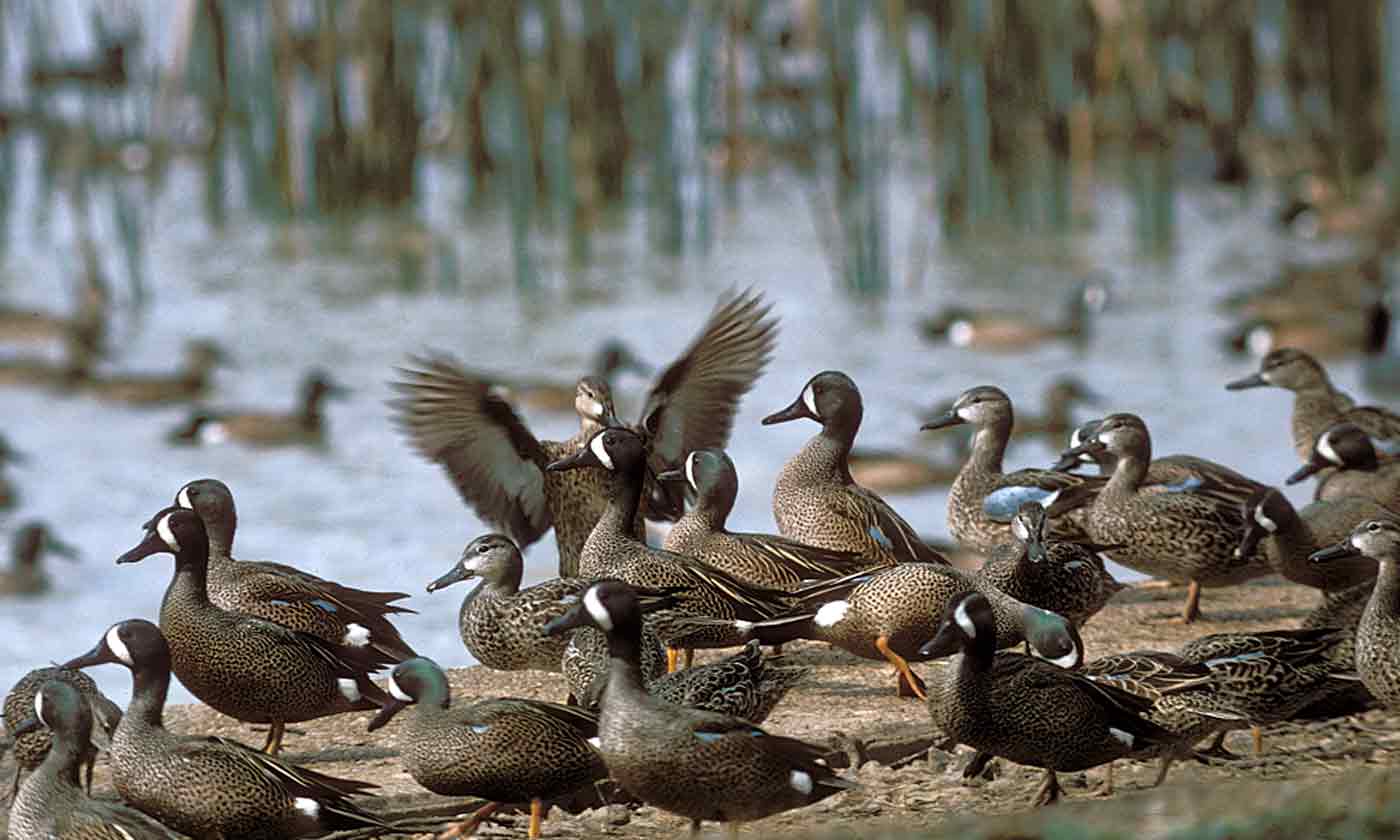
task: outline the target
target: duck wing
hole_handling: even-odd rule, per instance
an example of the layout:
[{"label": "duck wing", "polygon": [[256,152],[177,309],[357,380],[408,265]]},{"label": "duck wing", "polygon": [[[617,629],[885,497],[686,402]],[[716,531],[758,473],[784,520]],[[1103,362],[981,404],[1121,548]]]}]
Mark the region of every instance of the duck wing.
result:
[{"label": "duck wing", "polygon": [[589,739],[598,736],[598,713],[583,708],[546,701],[522,698],[494,698],[473,703],[457,712],[457,721],[463,725],[473,727],[489,727],[497,722],[522,715],[548,718],[564,724],[575,730],[582,739]]},{"label": "duck wing", "polygon": [[912,527],[881,497],[865,488],[853,484],[847,488],[849,492],[838,496],[844,503],[833,507],[832,512],[853,522],[881,549],[893,552],[897,562],[924,562],[948,565],[948,561],[925,542]]},{"label": "duck wing", "polygon": [[1047,511],[1047,515],[1052,518],[1091,502],[1108,479],[1101,476],[1085,476],[1059,471],[1028,468],[1005,475],[997,487],[983,498],[983,512],[993,521],[1010,523],[1022,503],[1032,501],[1039,502]]},{"label": "duck wing", "polygon": [[770,317],[771,306],[759,291],[727,292],[686,350],[659,375],[648,394],[637,428],[648,440],[653,471],[660,472],[680,464],[689,452],[703,448],[725,448],[740,400],[753,386],[771,358],[777,335],[777,317]]},{"label": "duck wing", "polygon": [[408,365],[397,369],[401,379],[390,384],[401,396],[390,403],[393,421],[419,455],[442,466],[465,502],[494,527],[507,532],[522,548],[539,539],[552,524],[544,493],[544,468],[549,460],[538,441],[503,398],[494,393],[488,380],[470,373],[448,356],[410,356]]}]

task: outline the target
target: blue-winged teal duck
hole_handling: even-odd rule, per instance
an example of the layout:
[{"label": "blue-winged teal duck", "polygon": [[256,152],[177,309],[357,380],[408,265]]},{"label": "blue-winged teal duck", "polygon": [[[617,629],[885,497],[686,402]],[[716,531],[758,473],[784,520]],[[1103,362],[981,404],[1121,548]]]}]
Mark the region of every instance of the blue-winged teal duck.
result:
[{"label": "blue-winged teal duck", "polygon": [[792,686],[806,678],[810,671],[803,667],[778,665],[763,656],[758,640],[751,640],[738,652],[723,659],[661,676],[647,684],[647,690],[662,701],[689,708],[713,712],[743,719],[756,724],[763,722]]},{"label": "blue-winged teal duck", "polygon": [[54,744],[42,764],[17,793],[9,814],[8,833],[15,840],[176,840],[180,836],[140,812],[121,804],[91,799],[79,785],[79,768],[88,759],[93,722],[87,699],[68,682],[48,680],[40,686],[31,705],[31,719],[17,730],[21,735],[46,729]]},{"label": "blue-winged teal duck", "polygon": [[1385,277],[1381,254],[1377,251],[1372,251],[1359,258],[1349,256],[1338,260],[1285,265],[1273,281],[1229,295],[1220,301],[1219,309],[1245,319],[1274,319],[1287,321],[1316,315],[1319,311],[1354,311],[1363,309],[1382,297],[1385,292]]},{"label": "blue-winged teal duck", "polygon": [[1241,556],[1250,556],[1258,548],[1268,559],[1275,572],[1293,582],[1331,593],[1374,579],[1378,568],[1370,558],[1358,557],[1327,564],[1313,564],[1308,559],[1317,550],[1331,546],[1348,536],[1354,527],[1364,521],[1387,515],[1389,510],[1368,498],[1347,497],[1313,502],[1298,511],[1276,488],[1266,488],[1252,495],[1244,504],[1245,534],[1238,549]]},{"label": "blue-winged teal duck", "polygon": [[784,617],[743,627],[745,634],[771,645],[801,639],[824,641],[862,658],[888,661],[896,670],[898,696],[926,697],[924,684],[907,663],[926,659],[918,648],[937,631],[944,606],[970,591],[981,591],[993,606],[1000,643],[1005,647],[1027,640],[1046,658],[1058,660],[1073,649],[1072,628],[1064,618],[1020,602],[979,581],[974,575],[943,564],[903,563],[893,567],[864,572],[798,589],[799,608]]},{"label": "blue-winged teal duck", "polygon": [[[491,382],[511,404],[537,410],[563,413],[575,410],[576,383],[524,378],[496,378]],[[611,387],[617,374],[628,371],[644,376],[651,372],[649,367],[639,359],[625,343],[611,338],[600,345],[589,367],[587,374],[601,379]]]},{"label": "blue-winged teal duck", "polygon": [[1063,340],[1081,343],[1088,338],[1091,316],[1102,310],[1107,302],[1107,287],[1096,281],[1084,281],[1075,285],[1065,302],[1065,311],[1060,320],[1053,322],[1040,320],[1026,314],[1007,312],[979,311],[959,306],[950,306],[920,322],[919,331],[925,339],[934,342],[946,342],[957,347],[996,351],[1020,351],[1048,341]]},{"label": "blue-winged teal duck", "polygon": [[745,640],[732,625],[708,628],[695,634],[681,629],[679,620],[686,616],[717,618],[730,622],[759,621],[776,616],[788,608],[786,592],[744,583],[730,574],[690,557],[650,546],[638,538],[632,528],[641,500],[647,467],[647,453],[641,437],[629,429],[615,428],[598,432],[579,453],[548,465],[549,471],[601,467],[610,484],[608,505],[583,547],[579,571],[584,577],[616,578],[634,586],[656,588],[675,593],[676,607],[649,614],[648,621],[671,652],[670,670],[674,670],[676,652],[680,649],[735,646]]},{"label": "blue-winged teal duck", "polygon": [[69,560],[77,560],[79,555],[76,549],[56,537],[49,526],[42,522],[35,521],[25,524],[13,536],[11,549],[12,563],[10,568],[0,573],[0,595],[29,596],[41,595],[49,591],[50,581],[41,564],[44,555],[49,554]]},{"label": "blue-winged teal duck", "polygon": [[[546,465],[578,453],[599,429],[617,424],[609,385],[599,377],[586,376],[578,382],[574,405],[580,417],[580,432],[565,441],[538,441],[488,378],[467,371],[450,358],[440,356],[411,359],[392,386],[402,395],[391,404],[393,420],[420,456],[443,466],[464,500],[487,522],[527,548],[553,526],[559,550],[559,577],[577,576],[582,546],[607,505],[606,479],[596,470],[546,474]],[[673,467],[691,450],[726,445],[739,402],[765,368],[776,340],[777,323],[759,292],[726,295],[688,348],[654,381],[637,427],[650,443],[654,473]],[[672,520],[681,514],[683,502],[659,485],[647,493],[648,515]],[[637,536],[644,536],[641,518],[633,524]]]},{"label": "blue-winged teal duck", "polygon": [[[1085,491],[1078,504],[1084,504],[1103,480],[1049,470],[1023,469],[1013,473],[1003,473],[1003,459],[1014,424],[1014,413],[1010,399],[1001,389],[991,386],[979,386],[963,392],[943,417],[923,425],[925,431],[970,423],[977,429],[971,453],[951,488],[948,503],[948,522],[951,534],[964,548],[987,554],[1011,540],[1010,522],[1023,501],[1037,501],[1052,511],[1064,506],[1051,507],[1065,492],[1072,489]],[[1052,526],[1057,534],[1071,538],[1083,538],[1083,532],[1076,524],[1065,518]]]},{"label": "blue-winged teal duck", "polygon": [[951,741],[1021,764],[1046,769],[1045,781],[1035,798],[1036,805],[1054,802],[1060,795],[1057,773],[1079,771],[1175,743],[1175,736],[1145,718],[1152,710],[1152,701],[1037,658],[1012,653],[996,654],[999,643],[993,607],[984,596],[973,591],[949,602],[940,616],[941,623],[936,635],[921,648],[928,659],[961,654],[930,688],[928,706],[934,726]]},{"label": "blue-winged teal duck", "polygon": [[1022,503],[1011,524],[1012,542],[998,547],[976,574],[980,581],[1024,603],[1057,613],[1078,627],[1102,609],[1109,599],[1126,587],[1115,580],[1104,567],[1101,553],[1117,546],[1104,546],[1051,538],[1045,534],[1046,516],[1044,507],[1036,501]]},{"label": "blue-winged teal duck", "polygon": [[762,419],[764,426],[804,418],[821,423],[821,431],[781,468],[773,493],[773,510],[781,535],[799,542],[837,550],[858,552],[868,565],[886,565],[907,561],[944,562],[943,558],[925,544],[914,529],[880,497],[852,480],[847,460],[863,416],[863,402],[855,383],[842,372],[826,371],[812,377],[792,405]]},{"label": "blue-winged teal duck", "polygon": [[161,630],[168,641],[174,672],[189,691],[213,709],[241,721],[271,724],[264,750],[278,752],[286,724],[351,711],[378,709],[386,697],[367,675],[394,660],[366,644],[335,644],[254,616],[219,609],[207,597],[208,538],[197,514],[179,507],[163,510],[154,517],[145,539],[118,559],[118,563],[137,562],[156,553],[174,554],[175,573],[162,601],[160,616]]},{"label": "blue-winged teal duck", "polygon": [[12,509],[17,505],[19,498],[19,490],[15,484],[5,473],[7,467],[11,464],[24,464],[29,459],[26,455],[12,447],[4,435],[0,435],[0,511]]},{"label": "blue-winged teal duck", "polygon": [[456,797],[475,796],[490,803],[448,831],[449,836],[471,835],[485,818],[507,804],[530,803],[529,838],[536,839],[551,801],[607,777],[608,771],[599,752],[589,742],[599,734],[596,714],[574,707],[530,699],[494,698],[453,706],[446,674],[431,660],[416,657],[396,665],[387,684],[392,698],[369,724],[370,732],[379,729],[410,704],[415,710],[399,740],[404,768],[420,785],[437,794]]},{"label": "blue-winged teal duck", "polygon": [[1339,422],[1348,421],[1355,424],[1372,437],[1383,440],[1400,440],[1400,416],[1384,408],[1373,406],[1355,406],[1351,398],[1333,386],[1324,368],[1306,352],[1292,348],[1281,348],[1270,352],[1262,359],[1257,373],[1226,384],[1228,391],[1270,386],[1293,391],[1294,397],[1291,419],[1292,442],[1298,457],[1305,461],[1309,459],[1318,436],[1329,427]]},{"label": "blue-winged teal duck", "polygon": [[1379,573],[1356,630],[1355,645],[1355,661],[1356,671],[1364,685],[1381,704],[1391,708],[1400,707],[1400,613],[1397,609],[1400,599],[1400,524],[1392,518],[1369,520],[1357,526],[1343,542],[1315,553],[1311,560],[1319,563],[1332,562],[1360,553],[1375,560],[1379,565]]},{"label": "blue-winged teal duck", "polygon": [[216,342],[206,339],[189,341],[185,346],[183,363],[181,369],[169,374],[137,373],[104,375],[92,373],[77,384],[83,392],[101,399],[137,405],[156,405],[177,402],[188,402],[206,397],[211,389],[214,368],[228,362],[228,356]]},{"label": "blue-winged teal duck", "polygon": [[[589,627],[582,627],[570,634],[563,655],[561,668],[572,700],[587,708],[596,708],[606,683],[609,666],[608,640],[602,631]],[[639,651],[644,684],[648,685],[667,674],[669,664],[666,650],[658,638],[654,627],[644,622]],[[673,673],[684,675],[693,669],[688,668]]]},{"label": "blue-winged teal duck", "polygon": [[369,591],[345,586],[291,566],[273,562],[236,560],[231,554],[237,527],[237,513],[231,490],[218,479],[200,479],[185,484],[175,495],[175,506],[193,511],[201,520],[208,539],[206,586],[209,601],[220,609],[261,618],[318,637],[331,644],[369,647],[389,661],[397,661],[417,655],[388,620],[390,615],[416,612],[393,603],[409,596],[403,592]]},{"label": "blue-winged teal duck", "polygon": [[568,613],[548,623],[547,632],[561,632],[577,626],[594,626],[607,633],[611,657],[610,674],[600,708],[599,747],[612,777],[626,790],[651,805],[690,819],[695,831],[703,820],[734,822],[751,821],[816,802],[853,786],[828,768],[826,748],[770,734],[739,718],[680,707],[649,694],[643,685],[638,654],[642,623],[641,611],[629,587],[613,580],[594,584]]},{"label": "blue-winged teal duck", "polygon": [[55,667],[45,667],[30,671],[15,684],[5,696],[3,712],[5,728],[15,739],[13,749],[17,767],[11,797],[18,788],[22,772],[35,770],[44,760],[50,749],[51,739],[49,733],[41,730],[20,734],[15,731],[33,715],[35,697],[41,686],[51,681],[61,681],[74,687],[90,707],[90,717],[99,723],[86,754],[86,785],[90,792],[94,762],[98,748],[107,746],[111,735],[121,718],[121,710],[99,690],[91,678],[79,671],[62,669]]},{"label": "blue-winged teal duck", "polygon": [[1286,347],[1305,352],[1317,358],[1335,358],[1375,352],[1386,345],[1390,328],[1391,312],[1383,302],[1377,301],[1361,309],[1334,311],[1323,310],[1290,319],[1251,319],[1233,328],[1223,337],[1226,351],[1261,358],[1276,349]]},{"label": "blue-winged teal duck", "polygon": [[1235,554],[1246,531],[1240,501],[1206,492],[1145,492],[1142,486],[1152,460],[1150,433],[1138,415],[1119,413],[1106,417],[1084,443],[1067,454],[1104,449],[1116,459],[1115,471],[1085,511],[1083,521],[1091,538],[1101,544],[1122,545],[1109,553],[1116,562],[1144,573],[1191,585],[1181,620],[1191,623],[1199,613],[1200,587],[1227,586],[1271,572],[1267,558],[1257,551],[1248,557]]},{"label": "blue-winged teal duck", "polygon": [[[1305,463],[1287,478],[1287,484],[1295,484],[1311,476],[1318,476],[1313,499],[1320,501],[1357,497],[1367,498],[1395,512],[1400,512],[1400,459],[1391,454],[1380,455],[1372,438],[1356,424],[1343,422],[1329,427],[1319,435]],[[1385,442],[1400,445],[1400,440]]]},{"label": "blue-winged teal duck", "polygon": [[376,789],[373,784],[328,776],[255,751],[235,742],[218,737],[178,736],[164,729],[163,714],[171,676],[172,652],[160,630],[149,622],[135,618],[111,626],[91,651],[63,665],[72,669],[109,663],[123,665],[133,673],[132,699],[112,738],[110,753],[114,788],[125,801],[172,828],[192,836],[278,840],[342,828],[389,827],[355,805],[349,798]]},{"label": "blue-winged teal duck", "polygon": [[1178,653],[1183,659],[1205,665],[1213,674],[1213,691],[1218,698],[1245,715],[1245,722],[1232,722],[1218,732],[1212,751],[1220,750],[1226,731],[1247,725],[1253,728],[1255,754],[1262,753],[1262,727],[1290,719],[1310,705],[1351,688],[1357,682],[1353,662],[1338,660],[1338,654],[1350,634],[1339,627],[1211,634],[1194,640],[1181,647]]},{"label": "blue-winged teal duck", "polygon": [[58,391],[68,391],[81,385],[88,377],[99,356],[97,349],[77,335],[65,340],[61,357],[56,359],[49,356],[6,356],[0,359],[0,386],[30,387]]},{"label": "blue-winged teal duck", "polygon": [[348,393],[348,389],[334,380],[327,372],[313,369],[303,377],[294,409],[286,413],[270,412],[257,410],[202,408],[193,411],[181,425],[166,437],[170,443],[186,445],[216,444],[233,441],[256,447],[305,446],[319,447],[327,444],[323,403],[326,398],[342,398]]},{"label": "blue-winged teal duck", "polygon": [[77,295],[76,305],[71,315],[65,315],[24,306],[0,304],[0,344],[62,343],[76,337],[100,351],[105,342],[110,303],[110,294],[105,281],[95,262],[89,261],[90,270],[84,273],[85,282]]},{"label": "blue-winged teal duck", "polygon": [[867,566],[858,553],[812,546],[776,535],[729,532],[725,524],[737,498],[738,477],[732,460],[720,449],[700,449],[686,456],[683,468],[658,477],[685,480],[695,498],[693,506],[669,531],[663,545],[666,550],[698,559],[753,585],[790,590],[803,582],[838,577]]}]

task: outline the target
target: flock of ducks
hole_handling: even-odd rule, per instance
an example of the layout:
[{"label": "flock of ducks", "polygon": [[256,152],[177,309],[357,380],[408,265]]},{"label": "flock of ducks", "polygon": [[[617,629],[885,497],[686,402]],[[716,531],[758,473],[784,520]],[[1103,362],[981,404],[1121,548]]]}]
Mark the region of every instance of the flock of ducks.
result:
[{"label": "flock of ducks", "polygon": [[[236,560],[233,491],[217,478],[189,481],[144,524],[145,537],[116,562],[174,561],[156,624],[138,617],[115,622],[88,653],[27,675],[5,698],[4,717],[24,779],[10,807],[11,838],[284,838],[351,828],[390,833],[396,826],[358,800],[376,785],[319,773],[278,757],[289,724],[364,709],[375,732],[403,714],[398,735],[404,769],[428,791],[490,803],[440,836],[468,835],[502,805],[530,803],[529,836],[535,837],[552,802],[609,777],[631,797],[690,820],[735,824],[810,805],[854,786],[832,768],[831,749],[764,730],[759,725],[807,670],[760,649],[812,639],[891,667],[899,695],[925,700],[935,731],[978,752],[963,772],[977,776],[994,756],[1046,771],[1036,803],[1060,797],[1058,775],[1130,758],[1159,760],[1159,783],[1175,759],[1221,752],[1225,733],[1272,723],[1400,704],[1400,463],[1388,454],[1400,438],[1400,416],[1380,407],[1354,405],[1307,352],[1277,348],[1231,390],[1273,386],[1293,391],[1292,444],[1303,464],[1288,482],[1317,477],[1316,501],[1297,511],[1276,489],[1191,454],[1155,457],[1146,420],[1121,412],[1078,426],[1061,418],[1053,430],[1069,440],[1055,468],[1005,471],[1004,453],[1017,427],[1010,397],[993,385],[965,390],[923,429],[972,428],[966,456],[953,478],[946,516],[957,547],[987,555],[975,572],[953,566],[879,495],[852,478],[864,405],[856,382],[840,371],[821,371],[763,425],[809,420],[818,430],[784,465],[772,494],[779,534],[731,532],[726,523],[739,489],[735,465],[724,451],[740,401],[764,371],[777,340],[777,321],[758,292],[728,293],[681,356],[658,374],[635,424],[617,418],[608,375],[641,364],[614,345],[576,384],[513,383],[471,371],[444,354],[413,357],[397,372],[390,418],[416,453],[441,465],[466,502],[497,531],[476,537],[428,592],[480,578],[459,608],[460,639],[482,667],[561,673],[560,703],[515,697],[454,702],[444,669],[417,654],[392,624],[407,593],[360,590],[284,564]],[[1175,651],[1137,651],[1088,660],[1079,630],[1122,589],[1104,560],[1189,587],[1180,621],[1198,618],[1200,591],[1275,573],[1321,592],[1320,606],[1296,629],[1206,635]],[[162,717],[172,674],[204,704],[239,721],[269,726],[261,751],[226,738],[171,734]],[[528,395],[532,404],[573,407],[580,430],[566,441],[539,440],[515,411]],[[522,589],[523,550],[554,529],[560,576]],[[105,663],[131,671],[133,699],[123,715],[81,670]],[[79,782],[100,748],[108,753],[118,802],[91,798]],[[691,651],[739,647],[737,654],[689,668]],[[646,541],[647,520],[674,522],[660,546]],[[949,666],[921,676],[912,664],[946,658]],[[307,406],[330,392],[312,381]],[[1070,386],[1063,399],[1095,398]]]}]

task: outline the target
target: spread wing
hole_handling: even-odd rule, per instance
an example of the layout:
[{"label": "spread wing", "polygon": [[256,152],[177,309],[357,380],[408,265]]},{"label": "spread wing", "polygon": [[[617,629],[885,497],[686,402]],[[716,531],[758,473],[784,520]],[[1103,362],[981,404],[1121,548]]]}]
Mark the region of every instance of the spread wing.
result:
[{"label": "spread wing", "polygon": [[723,297],[702,329],[682,355],[663,371],[652,386],[638,425],[650,441],[654,470],[678,465],[687,453],[702,448],[725,448],[739,403],[765,369],[777,340],[777,317],[770,317],[771,304],[766,304],[761,293],[751,289]]},{"label": "spread wing", "polygon": [[390,403],[393,421],[420,456],[443,466],[464,500],[487,522],[505,532],[523,547],[539,539],[552,525],[544,494],[544,468],[548,461],[539,443],[505,400],[493,393],[489,381],[466,371],[454,359],[440,355],[429,357],[410,357],[408,365],[397,369],[401,379],[390,384],[401,396]]}]

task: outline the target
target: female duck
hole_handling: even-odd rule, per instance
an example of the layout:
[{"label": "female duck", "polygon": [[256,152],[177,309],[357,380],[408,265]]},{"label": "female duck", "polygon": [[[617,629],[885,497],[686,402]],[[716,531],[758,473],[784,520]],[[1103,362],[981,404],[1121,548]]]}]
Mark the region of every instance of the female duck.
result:
[{"label": "female duck", "polygon": [[[948,524],[953,537],[965,548],[987,554],[1011,540],[1010,523],[1021,503],[1029,500],[1038,501],[1047,509],[1068,490],[1074,489],[1081,505],[1103,481],[1060,472],[1026,468],[1011,474],[1003,473],[1003,459],[1014,423],[1014,415],[1010,399],[1001,389],[991,386],[981,386],[965,391],[943,417],[925,424],[922,429],[932,430],[968,423],[976,427],[972,451],[951,488],[948,503]],[[1078,527],[1066,520],[1055,524],[1067,537],[1084,536]]]},{"label": "female duck", "polygon": [[530,699],[500,698],[453,706],[449,684],[443,671],[433,661],[417,657],[398,664],[390,675],[388,686],[392,698],[369,724],[371,733],[385,725],[401,710],[411,705],[415,711],[400,739],[404,767],[419,784],[437,794],[456,797],[473,796],[490,801],[469,819],[450,828],[449,836],[470,836],[485,818],[507,804],[530,802],[529,839],[538,838],[550,802],[609,775],[602,758],[589,741],[598,735],[597,715],[574,707]]},{"label": "female duck", "polygon": [[46,727],[52,734],[53,747],[37,771],[28,778],[15,797],[9,814],[8,833],[13,840],[176,840],[179,836],[151,818],[122,804],[91,799],[79,785],[79,769],[86,759],[93,723],[87,700],[69,683],[50,679],[41,685],[31,706],[33,718],[15,729],[15,734],[24,735]]},{"label": "female duck", "polygon": [[1168,493],[1143,491],[1143,483],[1151,462],[1151,438],[1141,417],[1130,414],[1109,414],[1081,446],[1065,454],[1076,455],[1086,451],[1105,450],[1117,460],[1113,474],[1084,514],[1084,522],[1091,538],[1097,542],[1122,546],[1109,552],[1114,560],[1137,571],[1190,585],[1182,620],[1188,623],[1198,617],[1200,587],[1230,585],[1269,573],[1268,561],[1259,552],[1243,557],[1235,553],[1246,531],[1239,503],[1202,492]]},{"label": "female duck", "polygon": [[229,362],[228,356],[218,344],[210,340],[202,339],[186,343],[182,368],[171,374],[136,373],[101,376],[94,374],[84,379],[80,384],[83,391],[100,399],[140,406],[190,401],[206,397],[212,384],[214,368]]},{"label": "female duck", "polygon": [[117,559],[118,564],[136,562],[156,553],[170,553],[175,557],[175,574],[165,594],[160,611],[161,630],[169,643],[170,661],[182,684],[213,709],[245,722],[271,723],[265,751],[278,752],[286,724],[350,711],[378,709],[387,697],[367,676],[388,662],[368,645],[332,645],[319,638],[252,616],[222,610],[209,601],[207,594],[208,539],[200,519],[191,511],[171,507],[156,515],[144,541]]},{"label": "female duck", "polygon": [[230,488],[218,479],[200,479],[185,484],[175,495],[175,506],[193,511],[203,523],[208,539],[207,591],[210,602],[221,609],[253,616],[320,638],[333,645],[367,646],[389,661],[399,661],[416,655],[390,622],[388,615],[415,612],[392,602],[408,597],[407,593],[371,591],[348,587],[288,565],[263,561],[237,561],[231,553],[237,526],[237,512]]},{"label": "female duck", "polygon": [[1080,771],[1173,743],[1175,736],[1144,718],[1152,709],[1152,701],[1033,657],[1010,653],[997,655],[996,621],[990,602],[979,593],[969,593],[947,604],[938,633],[922,649],[929,659],[962,653],[930,691],[929,711],[935,727],[953,741],[1020,764],[1046,769],[1045,780],[1034,801],[1038,805],[1055,802],[1060,795],[1057,773]]},{"label": "female duck", "polygon": [[345,397],[349,390],[336,382],[325,371],[313,370],[305,375],[300,386],[296,409],[286,413],[229,409],[202,409],[192,415],[180,429],[181,434],[169,436],[172,442],[191,444],[220,443],[231,440],[258,447],[303,446],[320,447],[326,445],[326,424],[323,409],[324,399]]},{"label": "female duck", "polygon": [[45,523],[36,521],[28,523],[19,529],[12,540],[12,561],[11,568],[0,573],[0,595],[29,596],[41,595],[49,591],[50,581],[41,564],[43,557],[48,553],[70,561],[78,560],[79,554],[75,548],[57,538]]},{"label": "female duck", "polygon": [[1397,610],[1400,598],[1400,526],[1391,518],[1369,520],[1357,526],[1345,540],[1312,556],[1313,562],[1326,563],[1361,554],[1379,563],[1379,574],[1357,628],[1355,640],[1355,667],[1361,680],[1379,702],[1390,708],[1400,707],[1400,614]]},{"label": "female duck", "polygon": [[812,377],[792,405],[763,419],[764,426],[805,418],[815,420],[823,428],[781,469],[773,492],[773,510],[781,535],[805,544],[858,553],[865,565],[889,565],[906,561],[947,562],[920,539],[916,531],[878,495],[853,482],[847,461],[863,416],[862,398],[854,382],[842,372],[826,371]]},{"label": "female duck", "polygon": [[49,753],[52,736],[41,728],[27,733],[16,732],[33,714],[36,696],[42,686],[52,681],[63,682],[73,687],[90,707],[89,714],[99,725],[96,735],[85,752],[86,786],[89,792],[98,749],[107,747],[111,736],[122,716],[121,709],[101,692],[91,678],[79,671],[45,667],[32,670],[19,680],[4,697],[3,714],[5,729],[14,739],[13,752],[17,768],[13,782],[12,799],[20,784],[22,772],[32,771],[39,767]]},{"label": "female duck", "polygon": [[735,717],[683,708],[650,695],[643,687],[638,656],[642,617],[635,597],[628,586],[613,580],[594,584],[568,613],[549,622],[545,632],[558,633],[580,626],[593,626],[607,633],[611,655],[610,676],[602,700],[599,724],[599,748],[610,773],[628,792],[661,809],[689,818],[695,831],[703,820],[738,822],[754,820],[817,802],[852,786],[827,767],[825,748],[767,733],[747,721]]},{"label": "female duck", "polygon": [[790,590],[802,582],[838,577],[864,567],[860,556],[853,552],[816,547],[775,535],[730,532],[724,527],[737,497],[737,473],[731,459],[720,449],[700,449],[687,455],[684,469],[662,474],[659,479],[677,478],[686,481],[695,497],[695,504],[670,530],[663,545],[666,550],[698,559],[753,585]]},{"label": "female duck", "polygon": [[171,650],[160,630],[149,622],[135,618],[110,627],[92,651],[65,664],[64,668],[81,668],[107,663],[122,664],[133,673],[132,699],[111,741],[112,781],[120,797],[146,814],[190,836],[278,840],[340,829],[388,826],[348,800],[376,788],[373,784],[328,776],[282,761],[223,738],[173,735],[163,726],[163,712],[171,677]]}]

